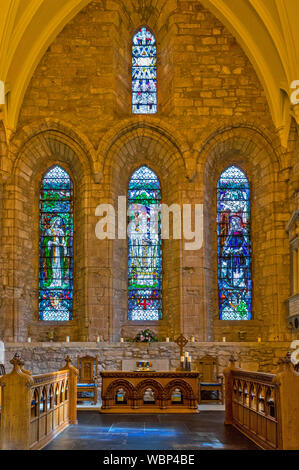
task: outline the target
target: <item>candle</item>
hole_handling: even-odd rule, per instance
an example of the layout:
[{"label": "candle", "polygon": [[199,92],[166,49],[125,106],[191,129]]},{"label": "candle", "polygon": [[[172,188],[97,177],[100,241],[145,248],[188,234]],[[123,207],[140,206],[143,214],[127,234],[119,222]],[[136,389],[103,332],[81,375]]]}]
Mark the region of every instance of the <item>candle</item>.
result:
[{"label": "candle", "polygon": [[97,340],[96,340],[98,344],[100,342],[100,338],[101,337],[97,336]]},{"label": "candle", "polygon": [[195,342],[195,337],[193,335],[191,338],[191,342],[195,343],[193,342]]},{"label": "candle", "polygon": [[66,342],[69,343],[70,341],[70,337],[68,335],[66,338]]},{"label": "candle", "polygon": [[262,338],[260,337],[258,337],[258,342],[261,342],[262,340]]},{"label": "candle", "polygon": [[188,357],[189,356],[189,352],[185,352],[185,357]]},{"label": "candle", "polygon": [[120,338],[120,342],[123,343],[124,343],[124,338]]},{"label": "candle", "polygon": [[223,337],[222,340],[222,342],[226,342],[226,337]]},{"label": "candle", "polygon": [[29,338],[27,339],[28,343],[31,343],[31,337],[27,337]]},{"label": "candle", "polygon": [[166,339],[166,342],[170,342],[170,338],[168,336]]},{"label": "candle", "polygon": [[190,362],[191,364],[191,356],[188,356],[187,358],[187,362]]},{"label": "candle", "polygon": [[180,361],[181,362],[183,363],[184,361],[184,356],[181,356]]}]

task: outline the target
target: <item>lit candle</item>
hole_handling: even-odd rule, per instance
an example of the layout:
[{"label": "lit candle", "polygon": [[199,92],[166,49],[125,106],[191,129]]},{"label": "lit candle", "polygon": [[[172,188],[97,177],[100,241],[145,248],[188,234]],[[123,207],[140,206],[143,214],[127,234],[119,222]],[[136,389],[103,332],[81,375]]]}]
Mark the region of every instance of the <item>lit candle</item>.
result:
[{"label": "lit candle", "polygon": [[191,342],[195,343],[193,342],[195,342],[195,337],[193,335],[191,338]]},{"label": "lit candle", "polygon": [[120,338],[120,342],[123,343],[124,343],[124,338]]},{"label": "lit candle", "polygon": [[261,342],[262,340],[262,338],[260,337],[258,337],[258,342]]},{"label": "lit candle", "polygon": [[187,358],[187,362],[191,362],[189,363],[193,362],[191,360],[191,356],[188,356]]},{"label": "lit candle", "polygon": [[189,356],[189,352],[185,352],[185,357],[188,357]]},{"label": "lit candle", "polygon": [[27,339],[28,343],[31,343],[31,337],[27,337],[29,338]]},{"label": "lit candle", "polygon": [[69,343],[70,341],[70,337],[68,335],[66,338],[66,342]]},{"label": "lit candle", "polygon": [[170,342],[170,338],[168,336],[166,339],[166,342]]},{"label": "lit candle", "polygon": [[183,363],[184,361],[184,356],[181,356],[180,361],[181,362]]},{"label": "lit candle", "polygon": [[97,340],[96,340],[98,344],[100,342],[100,338],[101,337],[97,336]]},{"label": "lit candle", "polygon": [[222,342],[226,342],[226,337],[223,337],[222,340]]}]

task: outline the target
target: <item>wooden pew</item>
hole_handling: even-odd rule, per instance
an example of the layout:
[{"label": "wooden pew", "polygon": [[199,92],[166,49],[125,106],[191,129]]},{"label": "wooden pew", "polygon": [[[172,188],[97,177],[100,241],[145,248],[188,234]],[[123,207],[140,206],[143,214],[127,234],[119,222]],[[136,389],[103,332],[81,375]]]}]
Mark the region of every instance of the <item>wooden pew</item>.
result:
[{"label": "wooden pew", "polygon": [[[2,376],[6,374],[4,365],[2,364],[0,364],[0,380]],[[0,387],[0,410],[1,408],[1,385]]]},{"label": "wooden pew", "polygon": [[2,402],[0,436],[0,449],[5,450],[38,450],[44,447],[70,424],[77,424],[77,411],[76,407],[77,393],[77,380],[78,372],[76,368],[71,365],[71,359],[66,357],[66,366],[59,371],[42,375],[32,376],[30,372],[24,369],[24,363],[17,353],[11,361],[13,368],[12,372],[0,378],[0,385],[2,389]]},{"label": "wooden pew", "polygon": [[232,425],[263,449],[288,450],[299,450],[299,374],[295,369],[290,359],[290,352],[285,358],[280,360],[278,373],[272,374],[245,371],[235,367],[235,361],[232,357],[230,365],[224,370],[225,384],[226,411],[225,424]]}]

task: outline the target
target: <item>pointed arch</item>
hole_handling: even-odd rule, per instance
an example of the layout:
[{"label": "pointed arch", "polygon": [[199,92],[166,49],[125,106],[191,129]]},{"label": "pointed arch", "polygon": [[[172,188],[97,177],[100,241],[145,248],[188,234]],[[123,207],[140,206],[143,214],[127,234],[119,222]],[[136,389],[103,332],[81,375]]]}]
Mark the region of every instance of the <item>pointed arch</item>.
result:
[{"label": "pointed arch", "polygon": [[133,114],[155,114],[157,111],[157,56],[156,39],[154,33],[145,25],[139,28],[133,36],[132,43],[132,110]]},{"label": "pointed arch", "polygon": [[65,169],[59,165],[54,165],[46,171],[41,181],[40,196],[40,256],[39,279],[39,319],[45,321],[68,321],[72,319],[73,305],[73,183],[71,178]]},{"label": "pointed arch", "polygon": [[128,320],[160,320],[162,317],[162,258],[161,235],[160,207],[161,201],[161,189],[159,179],[155,172],[148,167],[144,165],[135,170],[132,175],[129,183],[128,194],[128,211],[129,217],[128,240]]},{"label": "pointed arch", "polygon": [[251,262],[250,217],[250,190],[248,178],[244,172],[237,165],[231,165],[222,172],[219,178],[217,186],[217,234],[218,242],[217,246],[218,258],[218,284],[219,306],[219,316],[221,320],[250,320],[252,317],[252,295]]}]

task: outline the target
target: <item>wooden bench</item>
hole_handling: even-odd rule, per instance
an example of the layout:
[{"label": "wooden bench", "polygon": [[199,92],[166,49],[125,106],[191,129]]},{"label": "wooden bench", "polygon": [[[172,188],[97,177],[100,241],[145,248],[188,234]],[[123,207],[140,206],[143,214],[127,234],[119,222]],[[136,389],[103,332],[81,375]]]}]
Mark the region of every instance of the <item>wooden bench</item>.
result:
[{"label": "wooden bench", "polygon": [[280,360],[278,373],[273,374],[245,371],[235,367],[235,359],[231,359],[230,366],[224,370],[225,382],[225,395],[226,413],[225,424],[232,425],[263,449],[299,450],[299,409],[298,405],[299,389],[299,374],[295,369],[288,354],[286,358]]},{"label": "wooden bench", "polygon": [[77,411],[76,407],[77,393],[77,380],[78,372],[76,368],[71,365],[71,359],[66,357],[66,366],[59,371],[42,375],[32,376],[30,372],[24,369],[24,363],[17,353],[10,362],[14,365],[12,372],[0,378],[0,385],[2,389],[2,403],[0,433],[0,449],[5,450],[38,450],[44,447],[70,424],[77,424]]}]

